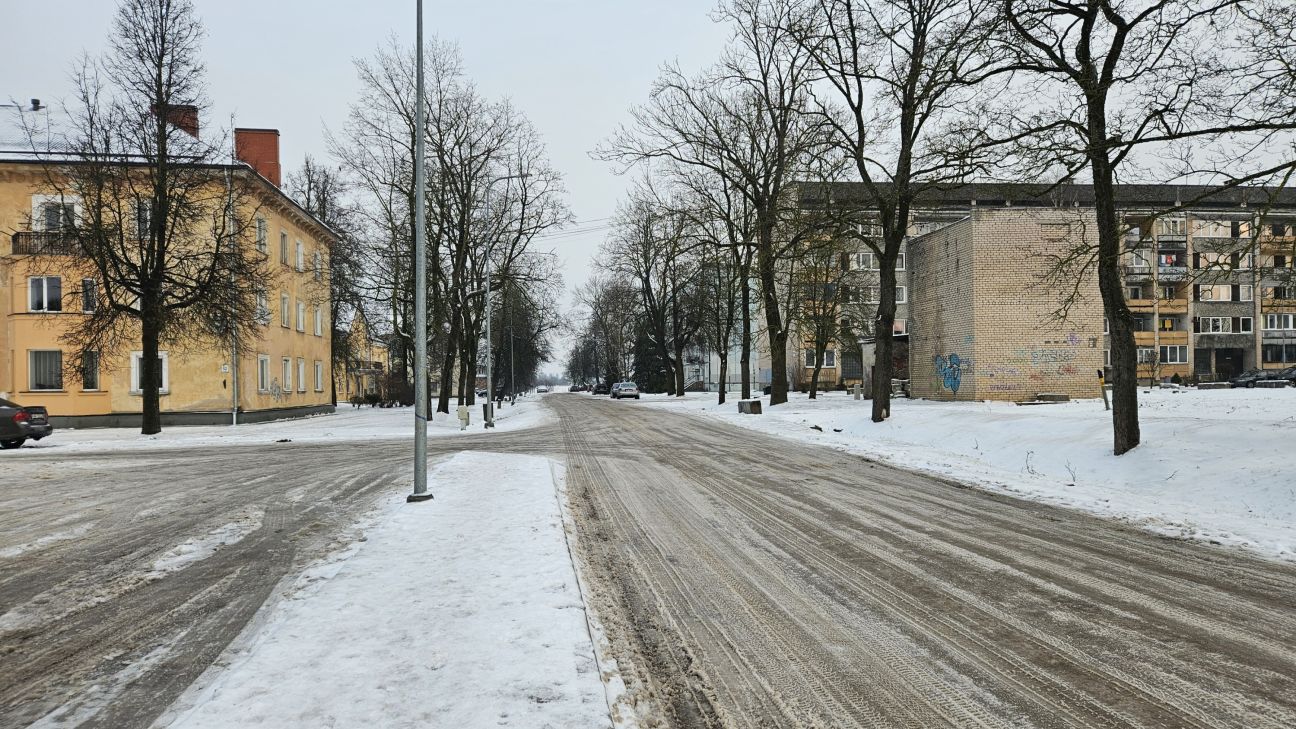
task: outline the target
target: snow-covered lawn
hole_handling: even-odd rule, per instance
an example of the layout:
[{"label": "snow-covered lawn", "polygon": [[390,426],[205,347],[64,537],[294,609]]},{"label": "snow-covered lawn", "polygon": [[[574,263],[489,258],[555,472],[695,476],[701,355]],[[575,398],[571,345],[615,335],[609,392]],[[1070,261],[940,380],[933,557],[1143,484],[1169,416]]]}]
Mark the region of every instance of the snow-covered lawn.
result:
[{"label": "snow-covered lawn", "polygon": [[[142,436],[137,428],[58,429],[51,436],[40,441],[29,441],[19,453],[31,449],[58,449],[62,452],[205,446],[227,444],[250,444],[271,443],[283,439],[300,442],[362,441],[412,438],[414,426],[414,409],[410,407],[384,409],[365,406],[358,408],[341,403],[334,414],[243,425],[177,426],[164,428],[162,434]],[[553,413],[541,404],[542,395],[519,399],[516,406],[506,405],[496,410],[496,432],[528,428],[554,421]],[[457,416],[437,413],[429,423],[429,437],[456,434],[461,431]],[[483,433],[480,404],[472,408],[471,423],[467,432]]]},{"label": "snow-covered lawn", "polygon": [[826,445],[994,490],[1127,520],[1161,534],[1241,546],[1284,559],[1296,561],[1296,389],[1250,390],[1141,389],[1140,394],[1142,446],[1123,456],[1112,456],[1111,420],[1100,399],[1052,405],[1022,406],[1006,403],[947,403],[904,399],[893,401],[893,417],[882,425],[869,422],[870,404],[836,391],[813,401],[794,393],[790,402],[758,416],[738,416],[735,397],[717,409],[714,393],[696,393],[681,399],[645,395],[644,404],[713,417],[759,431]]},{"label": "snow-covered lawn", "polygon": [[280,601],[268,603],[236,642],[157,722],[158,727],[451,727],[469,729],[504,726],[583,729],[612,726],[600,663],[596,660],[581,594],[570,557],[557,491],[562,472],[547,459],[530,456],[463,452],[437,465],[431,475],[436,500],[406,505],[403,493],[390,495],[361,528],[365,536],[302,575]]}]

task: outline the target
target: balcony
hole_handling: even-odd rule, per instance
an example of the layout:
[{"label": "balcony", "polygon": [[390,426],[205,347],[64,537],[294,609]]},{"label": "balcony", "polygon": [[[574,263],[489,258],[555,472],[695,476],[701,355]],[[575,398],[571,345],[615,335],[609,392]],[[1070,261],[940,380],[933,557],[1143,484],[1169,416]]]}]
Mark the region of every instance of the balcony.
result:
[{"label": "balcony", "polygon": [[12,237],[12,252],[16,255],[53,255],[78,256],[85,255],[79,240],[67,234],[59,232],[15,232]]},{"label": "balcony", "polygon": [[1123,271],[1127,278],[1137,281],[1150,280],[1151,276],[1151,270],[1149,266],[1145,265],[1123,265]]},{"label": "balcony", "polygon": [[1158,279],[1166,281],[1180,281],[1185,280],[1188,276],[1188,268],[1185,266],[1158,266]]}]

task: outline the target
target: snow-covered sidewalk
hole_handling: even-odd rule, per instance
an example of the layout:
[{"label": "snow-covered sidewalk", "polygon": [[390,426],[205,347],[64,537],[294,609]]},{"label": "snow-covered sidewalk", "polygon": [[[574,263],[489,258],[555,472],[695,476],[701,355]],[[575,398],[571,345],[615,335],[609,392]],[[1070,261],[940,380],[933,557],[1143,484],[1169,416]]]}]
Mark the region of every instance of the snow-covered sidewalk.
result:
[{"label": "snow-covered sidewalk", "polygon": [[[32,449],[57,449],[62,452],[90,451],[271,443],[283,439],[301,442],[363,441],[413,438],[414,408],[406,407],[385,409],[365,406],[358,408],[341,403],[333,414],[242,425],[182,426],[166,427],[160,435],[142,436],[137,428],[58,429],[52,436],[40,441],[29,441],[20,452]],[[554,421],[554,414],[540,402],[544,396],[532,396],[496,409],[496,432],[524,429]],[[459,434],[460,426],[456,416],[437,413],[429,423],[429,437]],[[483,433],[481,406],[472,407],[470,433]]]},{"label": "snow-covered sidewalk", "polygon": [[267,605],[240,638],[157,722],[157,727],[452,727],[467,729],[505,726],[584,729],[611,726],[608,702],[564,532],[562,510],[555,489],[562,472],[547,459],[530,456],[463,452],[436,466],[430,476],[435,501],[406,505],[403,492],[389,496],[367,523],[362,540],[301,576],[281,601]]},{"label": "snow-covered sidewalk", "polygon": [[893,418],[882,424],[870,423],[870,401],[856,401],[842,392],[828,393],[816,401],[795,393],[788,404],[766,409],[764,416],[738,416],[735,395],[727,405],[716,407],[714,393],[693,393],[683,399],[647,395],[642,403],[711,417],[759,431],[821,444],[993,490],[1123,519],[1160,534],[1247,547],[1265,555],[1296,561],[1296,462],[1292,457],[1292,443],[1296,441],[1296,390],[1144,390],[1140,391],[1142,446],[1121,457],[1112,456],[1111,417],[1099,399],[1028,407],[1005,403],[949,403],[904,399],[893,401]]}]

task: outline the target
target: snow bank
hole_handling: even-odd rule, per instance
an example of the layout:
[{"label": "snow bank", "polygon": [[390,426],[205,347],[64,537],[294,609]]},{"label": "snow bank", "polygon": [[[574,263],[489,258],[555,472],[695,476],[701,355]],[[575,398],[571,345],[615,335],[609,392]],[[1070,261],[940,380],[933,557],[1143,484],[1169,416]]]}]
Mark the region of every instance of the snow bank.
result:
[{"label": "snow bank", "polygon": [[348,727],[544,727],[565,728],[610,727],[609,708],[566,543],[549,460],[538,457],[465,452],[439,464],[429,476],[435,500],[419,504],[404,504],[404,492],[386,499],[360,542],[302,575],[283,601],[265,607],[257,620],[156,724],[182,728],[323,726]]},{"label": "snow bank", "polygon": [[747,428],[838,448],[904,467],[948,477],[984,488],[1118,518],[1164,535],[1246,547],[1270,556],[1296,561],[1296,474],[1290,448],[1296,433],[1296,390],[1244,390],[1147,389],[1140,391],[1142,446],[1120,457],[1112,456],[1111,418],[1099,399],[1052,405],[1020,406],[1008,403],[947,403],[904,399],[893,401],[893,417],[883,424],[870,423],[870,403],[836,391],[813,401],[796,393],[788,404],[766,409],[765,416],[739,416],[735,399],[717,409],[714,393],[697,393],[680,400],[661,396],[646,397],[645,404],[717,418]]},{"label": "snow bank", "polygon": [[[412,407],[383,409],[342,404],[334,414],[235,426],[177,426],[165,428],[161,434],[142,436],[137,428],[60,429],[42,441],[30,441],[20,450],[7,455],[50,449],[69,452],[204,446],[228,444],[264,444],[286,439],[296,442],[326,442],[413,439],[414,411]],[[495,430],[499,432],[533,427],[553,421],[554,415],[541,402],[543,396],[522,399],[516,406],[507,406],[497,409]],[[437,413],[429,423],[429,438],[461,433],[457,417]],[[469,433],[482,433],[481,408],[478,404],[473,409]]]}]

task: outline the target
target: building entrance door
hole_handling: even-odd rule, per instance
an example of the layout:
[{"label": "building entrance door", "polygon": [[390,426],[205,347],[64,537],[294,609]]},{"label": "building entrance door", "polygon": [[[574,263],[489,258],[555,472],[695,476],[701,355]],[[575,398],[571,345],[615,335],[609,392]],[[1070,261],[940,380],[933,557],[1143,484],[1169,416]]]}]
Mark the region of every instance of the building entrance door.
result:
[{"label": "building entrance door", "polygon": [[1228,380],[1242,373],[1243,369],[1243,350],[1239,348],[1223,348],[1215,350],[1216,359],[1215,373],[1220,380]]}]

